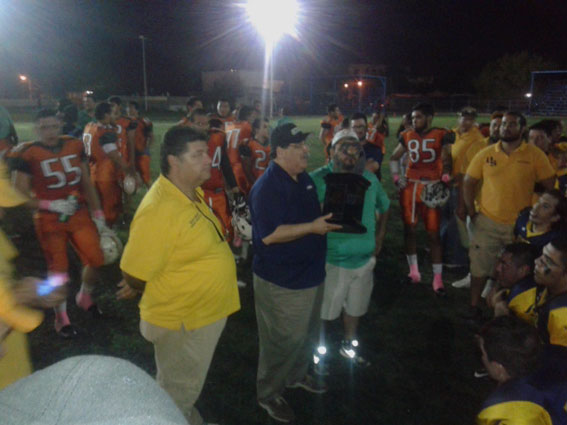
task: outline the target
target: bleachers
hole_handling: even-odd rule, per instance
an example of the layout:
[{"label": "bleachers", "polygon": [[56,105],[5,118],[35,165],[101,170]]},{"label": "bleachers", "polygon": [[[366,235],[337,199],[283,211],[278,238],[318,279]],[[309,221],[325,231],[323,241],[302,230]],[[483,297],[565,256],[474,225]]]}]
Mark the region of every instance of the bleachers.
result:
[{"label": "bleachers", "polygon": [[548,115],[552,115],[554,116],[567,114],[567,78],[566,80],[552,81],[549,83],[541,93],[534,93],[531,105],[531,112],[535,114]]}]

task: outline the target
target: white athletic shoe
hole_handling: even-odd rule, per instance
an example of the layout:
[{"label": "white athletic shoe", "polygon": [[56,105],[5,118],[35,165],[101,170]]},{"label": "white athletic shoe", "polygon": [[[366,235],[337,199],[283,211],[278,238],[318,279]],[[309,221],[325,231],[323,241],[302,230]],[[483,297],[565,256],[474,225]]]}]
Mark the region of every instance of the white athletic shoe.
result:
[{"label": "white athletic shoe", "polygon": [[471,283],[471,274],[469,273],[468,275],[463,278],[452,283],[452,287],[457,288],[469,288]]},{"label": "white athletic shoe", "polygon": [[237,286],[240,288],[245,288],[247,285],[247,283],[240,280],[237,280]]}]

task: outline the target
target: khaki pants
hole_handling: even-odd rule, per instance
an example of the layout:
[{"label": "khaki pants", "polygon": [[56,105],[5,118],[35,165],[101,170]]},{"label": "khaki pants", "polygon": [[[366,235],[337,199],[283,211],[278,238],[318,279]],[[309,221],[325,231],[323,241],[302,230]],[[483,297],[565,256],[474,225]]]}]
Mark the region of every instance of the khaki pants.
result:
[{"label": "khaki pants", "polygon": [[323,291],[323,284],[313,288],[298,290],[292,290],[281,287],[267,281],[254,274],[254,296],[260,348],[257,381],[257,401],[268,401],[282,394],[286,386],[302,380],[307,373],[309,364],[312,358],[312,349],[319,335],[320,325],[320,315]]},{"label": "khaki pants", "polygon": [[478,214],[474,219],[472,228],[469,251],[470,263],[470,270],[473,277],[483,278],[492,276],[494,267],[503,248],[514,241],[514,225],[502,224],[494,221],[482,214]]},{"label": "khaki pants", "polygon": [[198,398],[203,387],[210,364],[218,341],[226,323],[226,317],[218,321],[204,327],[188,331],[183,327],[179,330],[175,331],[160,327],[141,320],[140,325],[140,330],[143,337],[154,345],[154,352],[157,371],[156,379],[159,384],[171,397],[187,419],[190,425],[203,425],[203,420],[194,405]]}]

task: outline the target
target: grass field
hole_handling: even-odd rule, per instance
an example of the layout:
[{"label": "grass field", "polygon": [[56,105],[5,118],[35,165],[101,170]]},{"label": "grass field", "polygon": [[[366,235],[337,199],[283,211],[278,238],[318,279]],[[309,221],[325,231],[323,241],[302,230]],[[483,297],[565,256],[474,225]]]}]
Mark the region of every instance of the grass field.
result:
[{"label": "grass field", "polygon": [[[298,390],[289,390],[286,397],[296,412],[297,424],[359,424],[366,425],[443,424],[472,423],[481,403],[494,385],[487,380],[474,379],[473,372],[480,362],[472,334],[456,316],[468,301],[468,291],[451,288],[450,282],[465,275],[465,271],[445,273],[448,298],[438,299],[431,289],[431,264],[424,249],[425,235],[421,232],[418,253],[424,284],[411,286],[404,283],[407,267],[403,249],[403,231],[397,202],[393,202],[391,215],[383,248],[375,269],[375,285],[369,312],[361,321],[360,341],[373,365],[363,370],[352,369],[338,353],[341,326],[337,323],[331,330],[331,374],[328,379],[329,393],[317,397]],[[258,346],[249,263],[239,268],[239,276],[250,285],[240,291],[242,310],[230,317],[219,344],[198,406],[206,419],[223,424],[266,424],[273,423],[255,401],[255,380]],[[108,317],[99,323],[88,320],[76,307],[72,299],[79,285],[76,260],[73,265],[74,287],[68,303],[71,320],[86,330],[86,334],[76,341],[61,340],[53,333],[53,313],[47,312],[45,322],[29,336],[34,366],[39,369],[69,356],[91,353],[111,355],[130,360],[151,374],[155,372],[152,348],[139,334],[137,302],[117,302],[113,295],[120,276],[117,265],[104,268],[104,282],[97,291],[101,306]],[[18,268],[22,274],[36,274],[43,271],[44,265],[29,224],[29,214],[18,209],[9,215],[21,235],[16,242],[22,254],[18,261]],[[320,118],[299,117],[294,121],[302,129],[313,133],[308,142],[311,149],[310,170],[323,163],[323,154],[317,137]],[[18,121],[16,127],[21,140],[33,139],[33,128],[30,122]],[[157,142],[177,118],[153,123]],[[437,117],[433,123],[437,126],[453,126],[455,117]],[[154,177],[158,174],[158,142],[153,146],[152,168]],[[391,198],[395,199],[395,191],[387,170],[383,182]],[[395,143],[394,136],[387,139],[388,152],[392,152]],[[390,118],[392,134],[399,124],[399,118]]]}]

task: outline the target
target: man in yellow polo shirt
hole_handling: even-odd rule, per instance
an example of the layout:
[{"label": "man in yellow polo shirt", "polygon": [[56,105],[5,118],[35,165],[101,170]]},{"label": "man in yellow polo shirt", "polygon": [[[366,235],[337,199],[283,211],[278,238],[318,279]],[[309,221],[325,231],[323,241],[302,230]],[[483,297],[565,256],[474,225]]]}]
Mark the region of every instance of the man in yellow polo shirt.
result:
[{"label": "man in yellow polo shirt", "polygon": [[211,159],[208,155],[207,136],[196,129],[176,126],[166,132],[161,149],[161,175],[148,192],[137,209],[120,265],[125,279],[120,283],[119,298],[131,298],[137,293],[143,293],[139,306],[141,316],[140,329],[143,337],[154,344],[158,383],[167,391],[192,425],[201,425],[203,420],[194,405],[202,389],[215,348],[225,325],[227,316],[240,309],[235,262],[230,248],[223,235],[222,227],[213,213],[204,201],[200,185],[210,178]]},{"label": "man in yellow polo shirt", "polygon": [[[467,169],[464,181],[463,191],[466,208],[473,224],[469,253],[471,265],[471,307],[465,316],[477,322],[483,315],[478,305],[487,278],[492,275],[494,265],[500,251],[505,245],[513,242],[514,238],[513,232],[515,220],[521,210],[531,205],[535,182],[539,182],[547,189],[551,189],[554,183],[555,173],[545,154],[539,149],[524,142],[522,136],[527,121],[520,113],[509,111],[504,114],[500,129],[500,141],[485,148],[475,155]],[[474,205],[480,189],[479,210]],[[479,190],[478,184],[482,180]]]}]

